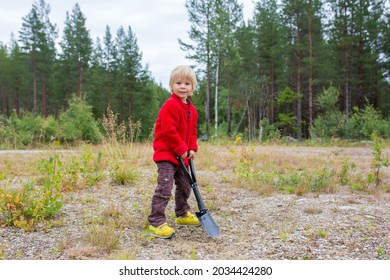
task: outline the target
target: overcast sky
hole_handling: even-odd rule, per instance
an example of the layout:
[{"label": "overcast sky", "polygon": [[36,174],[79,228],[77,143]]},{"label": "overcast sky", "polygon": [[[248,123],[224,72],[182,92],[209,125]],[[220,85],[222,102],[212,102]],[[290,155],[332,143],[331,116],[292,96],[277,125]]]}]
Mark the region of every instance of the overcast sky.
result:
[{"label": "overcast sky", "polygon": [[[148,63],[150,72],[157,82],[168,88],[170,71],[177,65],[194,63],[185,59],[185,53],[179,48],[178,37],[188,43],[188,32],[190,27],[187,11],[184,5],[185,0],[87,0],[45,0],[50,5],[51,9],[49,16],[52,23],[57,25],[60,40],[62,38],[63,27],[67,10],[70,15],[75,4],[79,3],[82,12],[86,18],[86,25],[94,42],[98,36],[102,41],[107,24],[110,28],[112,36],[116,38],[116,32],[121,25],[126,30],[129,25],[135,34],[137,39],[138,45],[143,56],[142,62],[144,66]],[[22,18],[30,12],[34,0],[0,0],[0,41],[5,44],[9,44],[11,32],[18,38],[22,23]],[[252,17],[254,7],[253,0],[237,0],[244,5],[244,15],[246,19]]]}]

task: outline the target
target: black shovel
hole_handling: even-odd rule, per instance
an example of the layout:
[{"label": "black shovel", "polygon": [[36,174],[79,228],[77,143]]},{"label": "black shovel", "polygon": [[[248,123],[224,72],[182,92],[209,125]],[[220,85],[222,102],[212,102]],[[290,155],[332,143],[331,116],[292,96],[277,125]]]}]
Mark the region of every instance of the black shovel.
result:
[{"label": "black shovel", "polygon": [[194,164],[191,158],[189,160],[190,168],[190,172],[186,167],[181,157],[177,156],[178,162],[179,160],[180,165],[187,177],[195,195],[199,210],[199,212],[196,212],[196,215],[201,224],[208,235],[213,238],[220,234],[220,229],[211,216],[208,210],[207,210],[200,194],[199,188],[197,184],[196,179]]}]

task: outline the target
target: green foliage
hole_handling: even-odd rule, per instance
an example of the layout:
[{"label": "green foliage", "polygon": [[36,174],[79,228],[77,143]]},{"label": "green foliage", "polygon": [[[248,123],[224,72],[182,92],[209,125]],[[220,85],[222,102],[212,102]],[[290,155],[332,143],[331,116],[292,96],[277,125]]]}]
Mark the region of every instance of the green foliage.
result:
[{"label": "green foliage", "polygon": [[5,136],[8,137],[9,141],[15,145],[15,147],[21,147],[30,145],[39,141],[40,136],[43,128],[43,118],[40,116],[34,116],[31,112],[27,112],[18,117],[14,112],[11,116],[8,121],[7,131]]},{"label": "green foliage", "polygon": [[35,115],[27,111],[20,116],[13,112],[9,119],[3,120],[0,124],[0,143],[4,145],[7,144],[13,148],[20,148],[33,146],[39,143],[44,144],[56,139],[68,142],[81,141],[85,141],[93,143],[98,143],[101,139],[101,135],[97,123],[92,115],[91,108],[84,100],[74,97],[69,102],[69,107],[65,112],[61,113],[58,121],[52,116],[44,118],[39,115]]},{"label": "green foliage", "polygon": [[67,13],[66,18],[64,23],[63,38],[60,43],[61,49],[60,57],[62,62],[59,68],[62,74],[60,84],[60,90],[64,91],[68,94],[74,92],[81,94],[81,87],[82,83],[79,82],[80,78],[87,75],[89,69],[88,65],[91,57],[92,49],[92,41],[89,30],[86,27],[86,18],[81,11],[78,3],[76,3],[73,8],[71,14]]},{"label": "green foliage", "polygon": [[390,138],[390,122],[384,119],[378,111],[372,106],[372,105],[368,104],[361,110],[355,107],[353,112],[349,120],[344,133],[348,138],[357,139],[370,139],[372,134],[376,133],[383,137]]},{"label": "green foliage", "polygon": [[101,135],[98,126],[98,124],[94,118],[92,112],[92,107],[84,100],[74,96],[69,102],[69,108],[64,112],[60,114],[59,120],[59,124],[62,130],[61,135],[62,140],[72,142],[78,140],[86,141],[93,143],[98,143],[101,139]]},{"label": "green foliage", "polygon": [[130,166],[128,166],[122,163],[117,163],[110,167],[109,171],[109,175],[111,179],[112,183],[115,183],[123,185],[136,181],[138,179],[138,175],[136,171],[132,170],[131,170]]},{"label": "green foliage", "polygon": [[350,162],[348,158],[343,158],[342,161],[342,168],[340,173],[339,176],[341,184],[347,185],[348,184],[351,182],[350,173],[356,170],[356,164],[352,162]]},{"label": "green foliage", "polygon": [[279,106],[285,105],[292,104],[297,100],[303,97],[302,96],[302,95],[293,91],[291,88],[288,87],[286,88],[280,92],[277,98],[277,102]]},{"label": "green foliage", "polygon": [[378,133],[373,133],[371,137],[373,144],[372,143],[371,148],[373,155],[372,163],[371,165],[373,170],[373,174],[372,176],[368,178],[372,180],[370,181],[375,181],[375,186],[378,187],[381,181],[380,174],[381,169],[383,169],[383,167],[388,167],[390,163],[390,162],[389,158],[383,156],[382,152],[383,148],[382,143],[382,139],[376,134]]},{"label": "green foliage", "polygon": [[295,192],[296,188],[302,184],[304,175],[300,172],[288,172],[284,173],[279,173],[274,175],[276,175],[275,180],[275,184],[278,189],[282,191],[290,194]]},{"label": "green foliage", "polygon": [[28,231],[34,228],[36,222],[42,221],[55,215],[61,209],[63,204],[61,190],[63,178],[63,165],[58,155],[54,155],[47,160],[39,160],[38,169],[42,174],[40,181],[41,185],[37,185],[30,181],[24,183],[22,189],[0,190],[0,211],[3,215],[4,220],[7,225],[11,226],[11,225]]},{"label": "green foliage", "polygon": [[63,207],[62,191],[66,191],[73,190],[82,186],[92,186],[104,178],[104,173],[102,167],[102,153],[93,154],[89,145],[79,157],[71,157],[69,161],[64,164],[59,155],[53,155],[48,159],[39,159],[37,168],[38,176],[36,182],[30,181],[23,183],[22,188],[13,188],[9,190],[6,188],[0,189],[0,211],[3,215],[5,225],[18,227],[28,231],[34,228],[35,224],[46,219],[54,216]]},{"label": "green foliage", "polygon": [[52,141],[57,138],[60,133],[61,129],[57,120],[52,116],[48,116],[45,120],[44,118],[43,129],[43,136],[44,142],[48,143]]},{"label": "green foliage", "polygon": [[40,143],[42,144],[50,142],[58,136],[60,129],[57,121],[51,116],[44,118],[38,115],[34,116],[31,112],[26,112],[19,117],[14,113],[7,119],[0,124],[0,144],[14,148],[14,149],[34,146]]},{"label": "green foliage", "polygon": [[[199,112],[199,127],[209,135],[213,116],[219,116],[217,122],[226,121],[226,132],[218,135],[232,135],[232,128],[239,124],[234,134],[248,132],[249,140],[255,138],[259,122],[266,114],[271,123],[277,123],[284,136],[295,134],[298,127],[310,122],[317,112],[310,107],[313,96],[318,96],[322,87],[332,83],[340,86],[342,102],[334,103],[319,99],[320,114],[315,123],[311,136],[325,138],[340,137],[369,139],[372,132],[376,131],[383,137],[389,137],[388,125],[369,116],[369,112],[359,112],[368,116],[365,122],[362,116],[353,116],[350,106],[364,107],[365,98],[385,116],[389,117],[389,83],[387,78],[389,71],[389,6],[380,1],[353,1],[347,6],[344,1],[314,1],[306,3],[299,1],[256,1],[251,19],[245,25],[241,6],[234,0],[219,1],[201,0],[186,0],[185,4],[190,25],[188,42],[179,39],[179,45],[186,53],[186,57],[196,62],[196,69],[199,74],[198,96],[194,96]],[[20,37],[11,39],[11,45],[0,43],[0,80],[2,95],[1,113],[9,117],[14,109],[20,117],[22,109],[39,114],[45,119],[48,115],[56,115],[67,107],[65,101],[75,91],[80,97],[86,94],[96,118],[101,118],[108,107],[120,115],[120,121],[134,120],[143,122],[142,140],[149,136],[160,105],[163,88],[152,79],[148,69],[142,67],[142,51],[138,46],[136,36],[129,25],[125,30],[121,25],[114,34],[107,25],[105,37],[93,41],[85,24],[86,18],[77,3],[66,17],[59,44],[55,44],[58,33],[55,24],[50,23],[50,6],[43,1],[37,1],[21,20],[21,30],[11,30]],[[64,119],[59,131],[52,129],[44,135],[15,130],[1,131],[2,145],[25,146],[42,140],[49,141],[53,137],[72,142],[79,140],[94,142],[100,141],[92,129],[88,131],[71,124],[70,120]],[[216,100],[212,90],[219,83],[220,99]],[[291,90],[299,91],[305,98],[301,99],[302,110],[295,103],[301,96]],[[324,15],[324,4],[333,11],[332,16]],[[344,118],[343,112],[352,118],[348,123]],[[214,111],[213,104],[218,104],[218,115]]]},{"label": "green foliage", "polygon": [[[253,149],[248,150],[244,147],[242,150],[235,170],[239,185],[241,185],[255,189],[261,192],[268,193],[270,188],[276,190],[291,194],[293,193],[298,194],[305,192],[330,192],[334,190],[335,178],[336,174],[332,168],[325,166],[322,168],[311,170],[296,170],[287,166],[282,172],[277,170],[274,166],[268,167],[265,166],[258,170],[254,168]],[[237,154],[232,149],[232,153]]]},{"label": "green foliage", "polygon": [[332,190],[333,188],[331,187],[332,183],[332,178],[334,175],[334,171],[329,167],[326,166],[321,169],[317,169],[310,173],[310,176],[308,176],[308,187],[311,192],[322,192],[328,190]]},{"label": "green foliage", "polygon": [[338,108],[337,104],[340,94],[340,93],[335,87],[331,86],[323,91],[323,93],[317,97],[316,102],[320,110],[320,113],[314,121],[311,133],[311,138],[323,138],[328,139],[336,137],[343,137],[351,139],[370,139],[372,133],[374,132],[378,133],[383,137],[390,137],[390,122],[384,119],[380,114],[372,105],[368,104],[360,111],[356,106],[348,120],[347,120],[342,112],[337,109]]},{"label": "green foliage", "polygon": [[314,138],[321,138],[328,139],[341,136],[341,129],[343,126],[345,122],[345,116],[340,112],[334,112],[333,114],[325,115],[318,116],[314,121],[313,123],[313,127],[311,131],[311,137]]},{"label": "green foliage", "polygon": [[[253,148],[248,151],[244,148],[242,148],[240,156],[239,161],[236,168],[236,173],[238,177],[243,179],[246,180],[254,180],[254,179],[256,175],[254,172],[252,164],[253,164],[253,155],[252,157],[253,152]],[[235,151],[231,151],[234,152],[235,154]]]},{"label": "green foliage", "polygon": [[278,120],[275,124],[283,131],[283,135],[287,136],[288,135],[294,135],[297,129],[296,122],[297,116],[296,118],[294,106],[296,100],[302,98],[302,95],[293,91],[291,88],[287,87],[280,92],[277,98],[277,103],[279,106]]},{"label": "green foliage", "polygon": [[337,104],[340,94],[337,88],[331,86],[326,89],[316,98],[315,102],[319,108],[320,112],[316,119],[314,120],[312,129],[310,132],[312,138],[323,138],[328,139],[341,136],[342,129],[344,125],[345,121],[345,117],[343,113],[336,108],[338,108]]},{"label": "green foliage", "polygon": [[64,166],[65,172],[64,177],[64,184],[63,188],[70,191],[70,190],[79,189],[84,186],[88,186],[90,187],[104,178],[104,172],[102,168],[102,153],[98,152],[95,156],[91,150],[88,144],[85,149],[79,157],[72,156],[69,163]]},{"label": "green foliage", "polygon": [[333,86],[329,86],[328,88],[324,89],[324,90],[315,100],[315,102],[318,107],[323,113],[326,112],[335,112],[339,111],[338,108],[337,104],[340,96],[340,92],[337,88]]}]

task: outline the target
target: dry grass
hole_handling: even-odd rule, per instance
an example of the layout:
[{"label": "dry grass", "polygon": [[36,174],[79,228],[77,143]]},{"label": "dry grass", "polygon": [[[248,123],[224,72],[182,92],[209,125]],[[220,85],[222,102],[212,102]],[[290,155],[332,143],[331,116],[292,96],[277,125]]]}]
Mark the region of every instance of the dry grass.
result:
[{"label": "dry grass", "polygon": [[120,241],[119,240],[119,236],[116,232],[116,227],[113,223],[109,223],[102,226],[97,224],[92,225],[87,228],[87,232],[85,237],[86,243],[91,245],[93,247],[97,248],[101,251],[109,253],[119,248]]},{"label": "dry grass", "polygon": [[311,208],[306,208],[304,209],[304,213],[309,214],[321,214],[322,212],[323,211],[319,208],[313,207],[309,207]]},{"label": "dry grass", "polygon": [[[258,232],[265,230],[275,233],[285,244],[293,240],[297,229],[298,218],[288,211],[297,207],[294,201],[276,208],[278,212],[274,221],[270,223],[262,212],[252,212],[257,205],[246,204],[242,206],[239,202],[250,196],[266,199],[286,193],[304,198],[311,197],[315,199],[322,194],[362,192],[352,188],[352,184],[365,184],[364,180],[370,169],[372,155],[369,148],[300,147],[250,145],[236,145],[230,142],[223,145],[201,142],[195,163],[200,189],[209,210],[213,213],[218,213],[218,222],[223,225],[224,230],[233,234],[229,242],[254,239],[248,227]],[[83,230],[76,239],[66,238],[58,242],[57,251],[70,259],[131,259],[142,258],[145,248],[153,251],[155,241],[144,231],[147,226],[146,218],[150,210],[150,201],[156,182],[156,167],[152,160],[153,151],[150,143],[127,143],[114,142],[88,147],[93,155],[102,153],[102,160],[99,167],[105,176],[92,185],[81,188],[72,187],[64,194],[65,214],[60,214],[41,227],[50,228],[67,228],[71,222],[77,222],[77,227]],[[86,146],[71,150],[56,150],[16,153],[4,153],[0,155],[0,188],[9,188],[11,184],[17,185],[20,180],[33,179],[37,177],[36,163],[41,159],[46,159],[54,153],[60,153],[64,165],[85,152]],[[185,259],[203,259],[208,254],[207,250],[185,242],[175,246],[170,253],[179,255]],[[318,225],[306,233],[312,239],[327,239],[331,234],[327,228]],[[375,190],[375,197],[382,197],[390,187],[390,170],[384,169],[382,173],[382,189]],[[322,206],[307,206],[299,211],[302,216],[322,216],[325,212]],[[347,158],[348,163],[354,163],[357,167],[344,175],[350,183],[342,185],[340,177]],[[348,205],[355,206],[361,203],[359,198],[353,197],[344,202]],[[216,241],[212,245],[215,250],[224,251],[224,243]],[[201,239],[192,235],[192,229],[181,229],[181,235]],[[232,217],[241,218],[242,212],[246,214],[244,224],[238,225]],[[112,173],[116,170],[121,170],[122,180],[116,180]],[[173,213],[174,202],[168,204],[167,213]],[[190,203],[193,209],[197,208],[195,199],[191,197]],[[75,205],[73,212],[68,211],[67,205]],[[226,251],[225,258],[234,258],[234,252],[230,257]],[[0,245],[0,256],[6,254]],[[369,189],[366,185],[362,193],[367,193]],[[385,149],[385,155],[390,156],[389,150]],[[170,216],[169,223],[175,218]],[[312,189],[314,184],[319,189]],[[281,179],[286,180],[282,186]],[[343,212],[337,208],[338,213]]]}]

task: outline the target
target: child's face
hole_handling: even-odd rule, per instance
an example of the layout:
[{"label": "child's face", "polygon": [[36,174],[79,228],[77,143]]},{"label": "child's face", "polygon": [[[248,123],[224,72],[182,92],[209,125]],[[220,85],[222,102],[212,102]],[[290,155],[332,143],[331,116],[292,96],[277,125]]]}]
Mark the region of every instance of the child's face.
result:
[{"label": "child's face", "polygon": [[186,102],[187,97],[192,94],[193,89],[192,84],[190,80],[184,77],[179,77],[175,79],[172,86],[172,92],[177,96],[184,102]]}]

